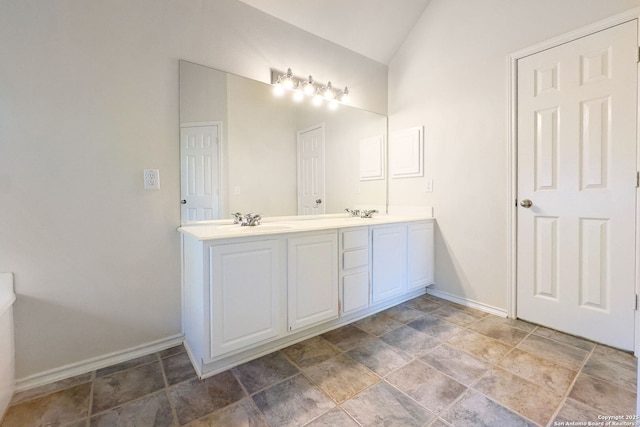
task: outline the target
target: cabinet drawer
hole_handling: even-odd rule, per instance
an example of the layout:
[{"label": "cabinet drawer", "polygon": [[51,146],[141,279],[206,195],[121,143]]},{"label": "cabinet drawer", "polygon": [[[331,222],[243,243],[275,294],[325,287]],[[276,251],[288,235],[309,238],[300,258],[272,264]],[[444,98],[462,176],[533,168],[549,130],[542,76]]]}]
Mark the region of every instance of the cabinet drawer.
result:
[{"label": "cabinet drawer", "polygon": [[368,261],[369,255],[367,249],[360,249],[347,252],[343,253],[343,269],[347,270],[359,267],[368,266]]},{"label": "cabinet drawer", "polygon": [[365,229],[351,230],[342,232],[342,250],[348,250],[358,248],[364,248],[368,247],[368,228],[363,228]]}]

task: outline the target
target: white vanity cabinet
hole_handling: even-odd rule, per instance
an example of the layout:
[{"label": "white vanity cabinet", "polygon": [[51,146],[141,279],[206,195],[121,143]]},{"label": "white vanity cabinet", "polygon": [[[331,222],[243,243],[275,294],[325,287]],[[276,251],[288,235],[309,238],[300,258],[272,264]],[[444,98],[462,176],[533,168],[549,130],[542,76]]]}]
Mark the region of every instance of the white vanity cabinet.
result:
[{"label": "white vanity cabinet", "polygon": [[434,224],[431,220],[401,224],[375,226],[371,227],[372,263],[372,304],[416,289],[421,289],[434,283]]},{"label": "white vanity cabinet", "polygon": [[302,220],[292,225],[274,223],[253,227],[242,227],[224,223],[182,227],[183,257],[183,325],[187,352],[199,376],[203,378],[273,351],[363,318],[425,293],[427,286],[433,283],[433,220],[425,219],[332,219]]},{"label": "white vanity cabinet", "polygon": [[424,222],[408,223],[408,244],[407,248],[408,252],[408,290],[424,287],[434,283],[434,222]]},{"label": "white vanity cabinet", "polygon": [[288,259],[287,266],[288,328],[290,332],[314,325],[321,322],[337,318],[338,314],[338,254],[337,231],[287,238]]},{"label": "white vanity cabinet", "polygon": [[369,260],[370,256],[369,247],[369,227],[354,227],[339,230],[340,250],[340,282],[342,314],[346,314],[351,313],[369,306],[370,287],[369,286]]},{"label": "white vanity cabinet", "polygon": [[407,224],[394,224],[392,225],[375,226],[371,227],[372,253],[372,302],[374,303],[403,293],[407,288]]},{"label": "white vanity cabinet", "polygon": [[211,356],[213,357],[269,339],[279,335],[281,331],[280,322],[280,294],[281,284],[280,261],[280,243],[277,239],[252,242],[211,246],[209,250],[210,254],[210,263],[211,321],[210,328]]}]

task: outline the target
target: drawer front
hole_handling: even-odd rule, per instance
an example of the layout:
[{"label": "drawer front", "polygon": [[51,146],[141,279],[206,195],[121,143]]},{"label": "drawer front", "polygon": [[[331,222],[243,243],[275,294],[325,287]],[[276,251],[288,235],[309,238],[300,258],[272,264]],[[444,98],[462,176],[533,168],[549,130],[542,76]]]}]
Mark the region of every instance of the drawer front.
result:
[{"label": "drawer front", "polygon": [[364,248],[368,247],[368,227],[363,229],[344,231],[342,233],[342,250],[348,250],[358,248]]},{"label": "drawer front", "polygon": [[343,269],[347,270],[368,265],[369,255],[367,249],[360,249],[347,252],[343,253]]}]

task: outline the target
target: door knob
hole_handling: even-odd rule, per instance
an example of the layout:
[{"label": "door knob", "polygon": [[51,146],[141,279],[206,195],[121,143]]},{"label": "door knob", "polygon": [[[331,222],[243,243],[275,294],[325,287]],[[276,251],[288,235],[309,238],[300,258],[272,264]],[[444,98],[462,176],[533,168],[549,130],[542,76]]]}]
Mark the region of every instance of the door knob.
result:
[{"label": "door knob", "polygon": [[525,208],[529,208],[533,205],[532,201],[528,199],[525,199],[521,201],[520,205]]},{"label": "door knob", "polygon": [[187,204],[187,201],[184,199],[179,202],[182,204]]},{"label": "door knob", "polygon": [[314,202],[317,204],[321,204],[322,202],[322,200],[320,199],[318,199]]}]

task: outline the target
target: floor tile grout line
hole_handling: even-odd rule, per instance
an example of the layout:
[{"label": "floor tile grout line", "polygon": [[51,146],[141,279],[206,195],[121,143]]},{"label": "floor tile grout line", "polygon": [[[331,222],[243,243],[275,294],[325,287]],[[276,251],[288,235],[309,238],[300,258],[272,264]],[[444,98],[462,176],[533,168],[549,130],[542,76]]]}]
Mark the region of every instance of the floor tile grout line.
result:
[{"label": "floor tile grout line", "polygon": [[178,425],[180,424],[175,406],[171,397],[170,390],[170,386],[163,361],[164,359],[160,356],[160,352],[156,352],[156,356],[160,365],[161,372],[165,386],[163,390],[169,404],[174,422]]},{"label": "floor tile grout line", "polygon": [[[554,412],[551,418],[546,425],[550,426],[558,415],[564,406],[572,391],[578,379],[583,372],[582,371],[584,367],[588,362],[588,361],[595,350],[596,346],[594,346],[584,359],[581,364],[567,390],[563,396],[559,405]],[[588,407],[592,407],[589,405],[584,405]]]}]

